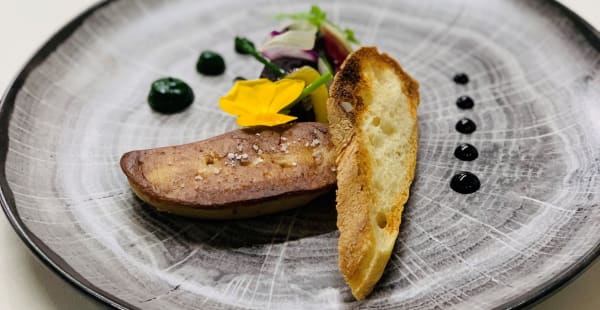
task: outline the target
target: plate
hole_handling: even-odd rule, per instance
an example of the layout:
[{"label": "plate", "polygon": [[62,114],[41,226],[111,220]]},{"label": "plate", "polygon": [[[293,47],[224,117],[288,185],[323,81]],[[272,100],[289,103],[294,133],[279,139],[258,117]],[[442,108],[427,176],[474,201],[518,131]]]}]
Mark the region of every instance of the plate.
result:
[{"label": "plate", "polygon": [[[417,174],[403,218],[400,235],[384,276],[366,301],[354,301],[337,268],[337,235],[333,195],[327,195],[300,209],[250,220],[221,222],[191,220],[157,214],[133,196],[117,161],[125,151],[197,141],[235,128],[234,119],[217,109],[217,99],[231,87],[234,76],[255,77],[261,68],[257,62],[233,52],[233,37],[240,34],[260,43],[270,31],[283,25],[271,18],[277,13],[307,11],[310,1],[142,1],[104,1],[85,12],[50,39],[29,62],[3,98],[0,122],[2,207],[18,233],[44,261],[78,287],[117,308],[141,309],[244,308],[310,309],[369,308],[383,309],[510,308],[528,305],[569,280],[598,256],[600,249],[600,40],[597,33],[571,12],[551,1],[444,1],[339,1],[319,3],[334,22],[354,30],[364,45],[374,45],[393,56],[421,83],[420,134]],[[145,100],[151,81],[164,76],[176,76],[190,83],[196,93],[196,102],[185,112],[167,116],[151,112]],[[228,71],[221,77],[204,77],[196,74],[194,64],[201,50],[212,49],[225,56]],[[481,190],[469,195],[458,194],[449,187],[450,178],[459,171],[472,171],[481,179]],[[476,146],[480,157],[470,162],[457,160],[452,152],[462,142]],[[474,120],[478,129],[471,135],[457,133],[453,127],[462,116]],[[474,109],[460,110],[454,101],[464,94],[475,100]],[[471,79],[467,85],[454,84],[453,75],[465,72]]]}]

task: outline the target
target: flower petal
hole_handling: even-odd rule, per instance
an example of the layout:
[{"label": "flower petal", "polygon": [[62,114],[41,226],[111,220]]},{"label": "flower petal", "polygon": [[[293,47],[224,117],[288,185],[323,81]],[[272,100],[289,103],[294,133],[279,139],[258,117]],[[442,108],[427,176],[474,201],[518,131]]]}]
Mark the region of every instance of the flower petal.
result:
[{"label": "flower petal", "polygon": [[246,114],[252,113],[252,110],[250,106],[239,105],[234,101],[221,98],[219,101],[219,107],[224,111],[235,116],[238,116]]},{"label": "flower petal", "polygon": [[237,116],[247,114],[258,114],[267,112],[272,99],[275,95],[276,87],[274,83],[266,79],[257,79],[259,80],[237,81],[228,94],[220,98],[219,102],[220,108],[226,112]]},{"label": "flower petal", "polygon": [[299,97],[303,90],[305,85],[305,81],[294,79],[284,79],[286,78],[280,80],[275,83],[276,89],[274,97],[269,107],[268,112],[272,113],[276,113],[280,111]]},{"label": "flower petal", "polygon": [[287,115],[283,114],[270,113],[268,114],[245,114],[240,116],[237,120],[237,125],[247,127],[254,126],[274,126],[284,124],[297,119],[297,117]]}]

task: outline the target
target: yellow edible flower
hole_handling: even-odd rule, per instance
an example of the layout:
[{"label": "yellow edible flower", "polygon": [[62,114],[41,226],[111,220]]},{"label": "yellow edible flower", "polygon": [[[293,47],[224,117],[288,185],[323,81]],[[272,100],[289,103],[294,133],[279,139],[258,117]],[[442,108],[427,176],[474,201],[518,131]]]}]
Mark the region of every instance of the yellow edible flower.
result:
[{"label": "yellow edible flower", "polygon": [[220,98],[219,105],[222,110],[238,117],[236,122],[240,126],[274,126],[286,123],[296,119],[296,117],[278,113],[283,109],[299,97],[304,88],[305,82],[300,80],[292,79],[282,79],[276,82],[266,79],[237,81],[228,94]]}]

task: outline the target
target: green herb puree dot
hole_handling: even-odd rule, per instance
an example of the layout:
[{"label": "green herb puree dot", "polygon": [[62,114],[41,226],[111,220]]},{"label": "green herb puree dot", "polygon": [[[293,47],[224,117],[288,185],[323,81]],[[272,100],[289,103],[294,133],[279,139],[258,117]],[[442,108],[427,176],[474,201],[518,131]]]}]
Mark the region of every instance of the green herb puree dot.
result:
[{"label": "green herb puree dot", "polygon": [[191,105],[194,100],[194,94],[192,89],[183,81],[176,78],[168,77],[166,78],[162,78],[153,82],[148,97],[148,103],[153,110],[163,113],[173,113],[181,111]]},{"label": "green herb puree dot", "polygon": [[210,51],[203,51],[200,55],[196,65],[196,68],[198,72],[205,75],[214,76],[222,74],[225,70],[225,63],[223,58],[217,53]]}]

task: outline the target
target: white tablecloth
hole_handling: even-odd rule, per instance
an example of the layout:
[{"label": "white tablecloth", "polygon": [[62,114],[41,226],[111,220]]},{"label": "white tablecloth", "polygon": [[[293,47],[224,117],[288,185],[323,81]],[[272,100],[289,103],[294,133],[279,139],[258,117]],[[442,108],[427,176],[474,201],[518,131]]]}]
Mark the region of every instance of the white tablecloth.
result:
[{"label": "white tablecloth", "polygon": [[[105,307],[72,287],[38,261],[17,236],[4,216],[0,216],[0,309],[104,309]],[[93,0],[0,0],[0,86],[3,91],[21,67],[45,40],[70,19],[96,1]],[[590,310],[600,309],[600,261],[596,263],[568,286],[536,306],[534,310],[567,309]],[[562,2],[586,19],[599,30],[600,28],[600,0],[563,0]]]}]

